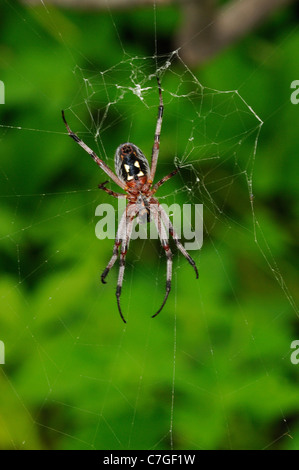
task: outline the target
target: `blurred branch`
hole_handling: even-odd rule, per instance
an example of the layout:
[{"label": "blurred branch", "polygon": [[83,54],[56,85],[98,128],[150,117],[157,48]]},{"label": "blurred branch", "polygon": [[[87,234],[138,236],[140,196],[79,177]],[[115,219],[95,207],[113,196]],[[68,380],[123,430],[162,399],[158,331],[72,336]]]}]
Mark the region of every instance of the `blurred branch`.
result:
[{"label": "blurred branch", "polygon": [[[155,2],[157,6],[161,4],[166,5],[174,2],[171,0],[152,0],[45,0],[45,4],[50,5],[55,5],[66,8],[85,10],[98,10],[107,9],[107,7],[111,9],[128,9],[133,7],[137,7],[152,6]],[[22,0],[24,4],[31,5],[41,5],[41,0]]]},{"label": "blurred branch", "polygon": [[185,62],[189,65],[198,65],[211,55],[213,42],[216,33],[215,28],[215,20],[217,13],[217,8],[216,4],[217,0],[202,0],[198,2],[195,0],[190,0],[189,2],[182,5],[183,19],[181,26],[176,38],[176,46],[180,51],[180,55]]},{"label": "blurred branch", "polygon": [[219,52],[245,35],[260,24],[272,13],[279,8],[295,2],[296,0],[233,0],[222,7],[215,8],[215,0],[189,0],[191,1],[182,3],[184,18],[177,40],[177,45],[182,49],[180,54],[184,61],[191,65],[198,65],[211,58]]},{"label": "blurred branch", "polygon": [[[180,51],[181,58],[190,66],[198,65],[210,59],[219,52],[244,36],[264,21],[268,16],[279,8],[295,2],[299,0],[232,0],[222,6],[218,5],[219,0],[45,0],[46,5],[55,5],[66,8],[89,10],[116,9],[125,9],[149,6],[154,4],[159,5],[179,4],[182,11],[183,19],[181,27],[176,38],[176,45]],[[21,0],[28,5],[41,5],[41,0]]]}]

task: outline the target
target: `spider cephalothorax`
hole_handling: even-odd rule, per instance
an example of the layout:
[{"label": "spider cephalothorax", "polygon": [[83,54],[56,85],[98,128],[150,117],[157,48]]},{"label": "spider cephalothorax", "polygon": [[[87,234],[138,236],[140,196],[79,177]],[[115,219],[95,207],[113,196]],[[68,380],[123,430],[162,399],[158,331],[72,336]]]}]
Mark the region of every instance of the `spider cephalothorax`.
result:
[{"label": "spider cephalothorax", "polygon": [[116,237],[112,256],[101,276],[102,283],[106,283],[105,279],[118,257],[120,248],[120,265],[116,293],[118,309],[122,320],[126,323],[120,305],[120,299],[125,267],[125,259],[133,227],[134,218],[146,216],[147,221],[153,220],[156,226],[162,246],[165,251],[167,259],[166,292],[161,307],[153,316],[154,317],[161,311],[165,304],[171,289],[172,267],[172,253],[169,246],[169,233],[177,247],[195,270],[198,279],[198,271],[194,261],[182,245],[175,231],[167,214],[153,195],[162,184],[176,174],[178,170],[175,170],[163,178],[153,186],[152,185],[155,174],[159,152],[159,147],[163,113],[164,109],[160,82],[157,76],[159,95],[158,115],[151,161],[151,167],[140,149],[132,143],[121,144],[116,150],[115,157],[115,173],[75,134],[71,130],[62,111],[62,116],[69,135],[73,139],[82,147],[117,185],[124,190],[127,194],[117,193],[105,187],[107,181],[98,186],[110,195],[117,198],[126,198],[128,203],[120,221]]}]

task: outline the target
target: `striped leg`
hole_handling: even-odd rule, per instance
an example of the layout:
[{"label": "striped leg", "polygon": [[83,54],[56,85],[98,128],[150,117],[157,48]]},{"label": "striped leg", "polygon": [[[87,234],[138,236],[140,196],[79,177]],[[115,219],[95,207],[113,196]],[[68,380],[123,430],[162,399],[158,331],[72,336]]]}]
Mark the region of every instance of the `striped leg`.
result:
[{"label": "striped leg", "polygon": [[118,279],[116,291],[116,295],[118,308],[120,315],[124,323],[127,323],[123,316],[120,304],[120,299],[122,286],[123,282],[125,267],[125,259],[129,244],[133,226],[134,219],[137,213],[137,210],[134,204],[134,211],[131,211],[131,214],[127,216],[126,236],[122,240],[121,246],[120,263]]},{"label": "striped leg", "polygon": [[117,240],[114,245],[113,252],[113,254],[108,264],[104,270],[101,276],[101,280],[103,284],[104,284],[108,283],[105,281],[105,279],[111,269],[114,265],[118,256],[119,247],[121,244],[121,240]]},{"label": "striped leg", "polygon": [[118,256],[119,246],[121,245],[122,241],[126,236],[127,211],[128,207],[128,205],[122,216],[119,225],[117,233],[113,250],[113,254],[108,264],[103,272],[101,276],[101,279],[102,283],[106,284],[106,283],[105,279],[111,269],[115,263]]},{"label": "striped leg", "polygon": [[184,247],[180,241],[178,236],[174,229],[172,224],[169,218],[164,209],[160,206],[158,206],[158,211],[161,215],[161,217],[165,225],[173,239],[177,247],[193,268],[195,272],[196,276],[197,280],[198,278],[198,271],[195,262]]},{"label": "striped leg", "polygon": [[164,108],[162,94],[161,86],[159,78],[157,77],[158,86],[159,94],[159,99],[160,103],[158,109],[158,116],[156,126],[154,141],[153,150],[152,148],[151,168],[150,172],[149,183],[152,184],[155,175],[157,164],[159,153],[160,142],[160,138],[162,123],[163,114]]},{"label": "striped leg", "polygon": [[95,153],[92,149],[87,146],[75,133],[73,133],[68,124],[65,117],[64,111],[62,111],[62,118],[66,127],[67,130],[70,137],[82,147],[93,159],[104,172],[119,186],[123,189],[127,188],[126,187],[125,183],[122,182],[113,172],[108,166],[108,165],[101,160]]},{"label": "striped leg", "polygon": [[162,220],[161,219],[160,214],[158,210],[158,206],[151,206],[151,212],[153,216],[153,219],[157,229],[162,246],[164,248],[167,259],[166,287],[166,291],[165,294],[164,299],[161,306],[157,312],[152,316],[152,318],[156,317],[162,310],[166,302],[171,289],[172,269],[172,253],[169,247],[169,243],[166,231]]},{"label": "striped leg", "polygon": [[108,194],[116,198],[127,198],[127,196],[126,195],[121,193],[117,193],[109,189],[104,186],[110,181],[105,181],[105,182],[98,185],[98,188],[103,190]]},{"label": "striped leg", "polygon": [[153,186],[152,194],[154,194],[158,189],[158,188],[171,178],[177,174],[179,170],[177,169],[171,172],[171,173],[164,177]]}]

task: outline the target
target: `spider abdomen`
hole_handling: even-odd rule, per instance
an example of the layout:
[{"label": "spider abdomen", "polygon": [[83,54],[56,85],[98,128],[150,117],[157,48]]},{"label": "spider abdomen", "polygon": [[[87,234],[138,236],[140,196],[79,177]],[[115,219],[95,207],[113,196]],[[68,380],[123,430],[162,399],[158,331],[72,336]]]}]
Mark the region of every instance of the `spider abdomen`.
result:
[{"label": "spider abdomen", "polygon": [[127,183],[131,183],[136,182],[140,179],[145,183],[149,174],[150,170],[148,162],[146,158],[142,152],[138,147],[131,143],[126,143],[120,145],[117,149],[115,155],[115,170],[118,177],[123,181]]}]

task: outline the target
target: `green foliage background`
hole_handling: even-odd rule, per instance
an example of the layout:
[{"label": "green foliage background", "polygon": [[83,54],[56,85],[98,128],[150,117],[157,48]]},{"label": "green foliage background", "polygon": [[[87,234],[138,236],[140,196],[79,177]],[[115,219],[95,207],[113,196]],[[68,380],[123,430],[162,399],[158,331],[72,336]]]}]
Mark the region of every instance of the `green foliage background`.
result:
[{"label": "green foliage background", "polygon": [[[165,310],[154,321],[150,318],[163,296],[165,262],[157,244],[133,242],[124,284],[123,307],[129,321],[125,329],[118,316],[115,299],[116,269],[111,273],[107,286],[100,285],[99,276],[110,255],[112,240],[96,240],[94,209],[101,202],[112,202],[97,190],[97,184],[107,179],[88,158],[65,134],[59,111],[78,103],[82,85],[75,66],[93,72],[106,70],[124,59],[119,37],[127,54],[141,57],[153,54],[154,15],[152,9],[119,12],[105,13],[86,13],[39,7],[27,9],[15,2],[5,2],[1,7],[0,78],[6,85],[6,104],[0,107],[1,175],[1,217],[0,338],[6,346],[6,364],[0,367],[0,446],[4,449],[198,449],[299,449],[298,367],[290,362],[290,343],[298,337],[298,316],[292,307],[292,297],[296,296],[296,216],[298,212],[298,107],[290,103],[290,83],[299,78],[298,52],[299,48],[298,11],[294,8],[274,16],[267,24],[201,68],[193,71],[202,84],[220,90],[237,90],[264,122],[256,155],[253,184],[255,212],[262,230],[257,245],[254,240],[249,197],[246,185],[232,184],[228,214],[240,229],[228,230],[227,224],[220,223],[210,232],[197,259],[201,278],[196,282],[188,264],[175,258],[174,287]],[[175,6],[157,9],[157,42],[160,54],[175,49],[172,40],[181,20],[179,9]],[[135,129],[136,143],[142,148],[150,148],[156,111],[154,106],[147,117],[141,113]],[[116,133],[111,126],[104,134],[106,152],[111,158],[117,145],[124,140],[126,122],[120,118]],[[160,158],[159,177],[173,169],[173,155],[170,150]],[[235,171],[231,162],[219,169],[218,178]],[[164,194],[173,193],[179,183],[172,180]],[[76,111],[83,121],[90,118],[83,108]],[[76,119],[73,130],[85,129]],[[190,112],[187,105],[181,109],[182,117]],[[179,193],[175,202],[186,202]],[[171,150],[171,138],[163,146]],[[179,62],[176,71],[182,73]]]}]

